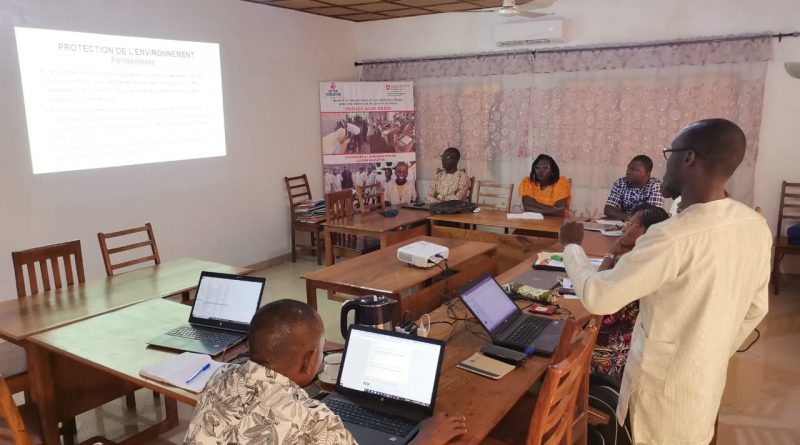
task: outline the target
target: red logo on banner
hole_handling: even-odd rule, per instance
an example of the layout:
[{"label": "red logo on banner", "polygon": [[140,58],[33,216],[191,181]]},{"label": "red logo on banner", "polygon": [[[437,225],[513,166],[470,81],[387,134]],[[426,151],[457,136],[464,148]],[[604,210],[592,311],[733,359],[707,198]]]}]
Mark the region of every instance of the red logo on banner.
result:
[{"label": "red logo on banner", "polygon": [[329,89],[336,89],[336,84],[335,82],[331,82],[330,85]]},{"label": "red logo on banner", "polygon": [[384,86],[386,87],[385,88],[386,90],[390,90],[390,85],[388,84]]}]

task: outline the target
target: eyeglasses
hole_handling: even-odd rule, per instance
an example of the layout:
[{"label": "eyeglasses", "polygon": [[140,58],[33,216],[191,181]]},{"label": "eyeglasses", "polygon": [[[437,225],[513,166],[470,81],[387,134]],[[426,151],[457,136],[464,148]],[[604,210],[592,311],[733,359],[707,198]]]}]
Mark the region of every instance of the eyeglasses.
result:
[{"label": "eyeglasses", "polygon": [[669,158],[667,154],[672,152],[693,151],[698,157],[701,154],[694,149],[692,148],[678,148],[664,147],[662,150],[663,155],[666,161]]},{"label": "eyeglasses", "polygon": [[548,163],[539,163],[541,164],[537,164],[532,167],[536,170],[547,170],[551,168],[550,164]]}]

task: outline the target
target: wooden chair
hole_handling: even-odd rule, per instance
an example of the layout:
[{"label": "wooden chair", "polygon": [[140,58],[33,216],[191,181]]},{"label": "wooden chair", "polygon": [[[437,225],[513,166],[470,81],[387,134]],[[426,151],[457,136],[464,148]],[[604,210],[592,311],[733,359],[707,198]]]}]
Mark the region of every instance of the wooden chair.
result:
[{"label": "wooden chair", "polygon": [[378,209],[382,209],[386,207],[386,204],[384,200],[384,191],[383,186],[377,182],[371,185],[356,186],[355,191],[357,200],[359,204],[359,208],[362,213],[366,213]]},{"label": "wooden chair", "polygon": [[510,211],[514,185],[512,184],[504,184],[487,181],[477,181],[477,192],[476,203],[479,208],[489,209],[503,211],[507,213]]},{"label": "wooden chair", "polygon": [[[361,237],[347,234],[333,233],[332,238],[333,251],[334,257],[353,257],[377,250],[381,247],[379,240]],[[353,215],[355,211],[354,208],[354,202],[353,189],[346,189],[341,191],[326,194],[326,207],[329,221]]]},{"label": "wooden chair", "polygon": [[[532,397],[524,397],[497,426],[483,443],[488,444],[523,444],[522,437],[526,437],[525,443],[529,445],[545,444],[549,445],[562,444],[570,445],[575,442],[574,431],[579,395],[581,398],[581,384],[588,378],[589,366],[598,331],[595,325],[581,331],[578,341],[569,346],[565,357],[556,364],[549,366],[545,378],[535,402]],[[527,432],[520,430],[527,425]]]},{"label": "wooden chair", "polygon": [[472,202],[474,185],[475,185],[475,177],[473,176],[474,177],[469,177],[469,181],[468,192],[466,199],[467,202]]},{"label": "wooden chair", "polygon": [[795,245],[789,244],[788,237],[783,235],[783,220],[796,221],[800,221],[800,183],[791,183],[783,181],[782,186],[777,225],[777,234],[775,238],[773,264],[771,275],[771,280],[773,284],[775,294],[779,294],[780,270],[780,264],[786,254],[795,255],[800,255],[800,245]]},{"label": "wooden chair", "polygon": [[[296,262],[297,250],[310,250],[317,255],[317,264],[322,265],[322,237],[324,218],[314,222],[309,222],[299,221],[296,212],[297,206],[303,202],[312,200],[312,196],[306,173],[302,175],[293,177],[284,177],[285,184],[287,189],[290,211],[292,258],[292,263]],[[302,232],[309,233],[310,237],[310,244],[305,244],[297,243],[296,238],[296,232]]]},{"label": "wooden chair", "polygon": [[[43,291],[48,291],[85,282],[81,244],[79,240],[72,241],[12,252],[12,259],[18,298],[25,298]],[[3,359],[0,365],[0,374],[4,375],[3,382],[4,388],[12,393],[26,391],[26,399],[29,403],[27,392],[29,388],[25,350],[7,341],[0,345],[0,355]],[[66,442],[71,442],[71,438],[76,432],[75,418],[65,420],[62,431]]]}]

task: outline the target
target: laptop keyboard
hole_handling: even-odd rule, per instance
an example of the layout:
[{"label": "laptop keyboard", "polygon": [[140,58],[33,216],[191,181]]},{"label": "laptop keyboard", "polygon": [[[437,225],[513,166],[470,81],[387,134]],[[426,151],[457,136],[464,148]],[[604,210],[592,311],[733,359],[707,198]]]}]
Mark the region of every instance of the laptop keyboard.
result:
[{"label": "laptop keyboard", "polygon": [[531,344],[536,337],[551,323],[551,320],[539,317],[533,317],[527,316],[506,338],[505,342],[516,347],[523,349]]},{"label": "laptop keyboard", "polygon": [[359,406],[353,403],[337,399],[327,399],[323,402],[345,422],[355,424],[383,432],[400,437],[404,437],[408,435],[416,425],[416,423],[402,418],[392,416]]},{"label": "laptop keyboard", "polygon": [[193,339],[209,343],[220,344],[230,343],[242,337],[242,334],[233,332],[229,332],[214,330],[199,329],[191,326],[182,326],[169,331],[167,335],[186,338]]}]

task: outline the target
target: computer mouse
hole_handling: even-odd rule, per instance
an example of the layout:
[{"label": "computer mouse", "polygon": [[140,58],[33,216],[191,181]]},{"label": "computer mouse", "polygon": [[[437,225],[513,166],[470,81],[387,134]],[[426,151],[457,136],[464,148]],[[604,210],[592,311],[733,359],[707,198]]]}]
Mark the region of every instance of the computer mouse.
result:
[{"label": "computer mouse", "polygon": [[473,211],[473,213],[478,213],[482,210],[481,209],[480,207],[476,207]]},{"label": "computer mouse", "polygon": [[396,217],[398,214],[399,213],[397,209],[388,209],[378,213],[385,217]]}]

